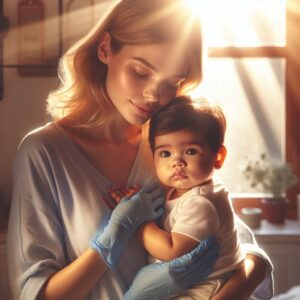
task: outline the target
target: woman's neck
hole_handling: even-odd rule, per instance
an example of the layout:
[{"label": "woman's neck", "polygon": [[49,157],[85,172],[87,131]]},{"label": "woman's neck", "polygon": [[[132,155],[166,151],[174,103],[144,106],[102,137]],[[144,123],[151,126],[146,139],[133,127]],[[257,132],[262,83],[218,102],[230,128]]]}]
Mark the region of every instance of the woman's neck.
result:
[{"label": "woman's neck", "polygon": [[142,130],[142,126],[133,125],[122,119],[121,119],[116,118],[109,123],[108,123],[102,133],[103,133],[103,137],[108,141],[110,141],[116,144],[120,144],[136,142],[136,140],[140,138],[140,135]]},{"label": "woman's neck", "polygon": [[84,128],[77,126],[76,122],[71,118],[65,117],[57,122],[74,137],[78,136],[77,137],[86,141],[87,142],[89,141],[93,143],[102,142],[115,144],[115,145],[135,143],[139,141],[141,136],[142,126],[136,126],[130,124],[122,118],[116,117],[111,121],[102,126],[102,128],[98,127],[90,128]]}]

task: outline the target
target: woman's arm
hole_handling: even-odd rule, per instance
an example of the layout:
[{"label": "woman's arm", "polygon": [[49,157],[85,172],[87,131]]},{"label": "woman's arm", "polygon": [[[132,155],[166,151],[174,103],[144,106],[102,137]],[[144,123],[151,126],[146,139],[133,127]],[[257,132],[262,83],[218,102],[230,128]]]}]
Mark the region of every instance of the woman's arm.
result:
[{"label": "woman's arm", "polygon": [[171,233],[161,229],[155,222],[151,221],[144,224],[139,228],[138,233],[139,238],[143,245],[146,250],[154,257],[162,261],[168,261],[180,256],[191,251],[196,247],[199,242],[185,235],[173,232]]},{"label": "woman's arm", "polygon": [[239,300],[248,299],[249,297],[255,289],[263,280],[265,278],[267,267],[266,263],[260,258],[252,254],[248,254],[246,257],[241,269],[237,270],[222,287],[212,299],[213,300],[229,300],[234,299]]},{"label": "woman's arm", "polygon": [[273,281],[272,274],[273,266],[267,254],[258,246],[254,236],[249,227],[242,222],[238,216],[235,216],[235,220],[239,237],[243,251],[247,255],[241,269],[235,272],[215,296],[212,300],[227,299],[248,299],[249,295],[253,295],[258,299],[264,300],[269,299],[273,296]]},{"label": "woman's arm", "polygon": [[69,300],[83,299],[88,293],[95,286],[97,282],[102,276],[107,268],[105,263],[96,251],[89,249],[68,266],[53,274],[47,281],[40,292],[37,298],[38,300],[53,299],[60,299]]},{"label": "woman's arm", "polygon": [[218,256],[219,248],[214,238],[210,237],[197,245],[197,247],[190,252],[180,257],[168,262],[161,262],[147,265],[140,270],[135,277],[131,286],[124,296],[123,300],[142,300],[149,300],[168,299],[173,296],[178,295],[188,288],[207,278],[213,270],[213,266]]},{"label": "woman's arm", "polygon": [[[122,200],[113,211],[109,221],[104,230],[99,230],[94,236],[90,244],[90,249],[86,251],[69,265],[50,275],[46,282],[38,293],[38,299],[82,299],[90,292],[106,270],[106,266],[113,268],[126,247],[129,240],[134,233],[136,229],[140,224],[149,220],[160,216],[162,212],[160,208],[164,200],[162,190],[153,185],[148,185],[131,198]],[[38,255],[34,258],[41,264],[38,260]]]},{"label": "woman's arm", "polygon": [[[14,188],[10,214],[9,227],[7,241],[8,264],[11,289],[16,299],[82,299],[94,286],[106,270],[106,266],[113,267],[126,247],[128,241],[140,224],[160,216],[162,212],[161,206],[164,201],[163,191],[159,188],[148,186],[142,191],[130,199],[126,199],[115,208],[106,227],[100,227],[94,237],[90,245],[91,249],[87,250],[70,264],[68,253],[66,253],[66,239],[73,239],[74,235],[66,235],[63,217],[57,204],[65,198],[59,199],[57,193],[55,177],[47,166],[52,165],[48,160],[49,155],[43,155],[42,147],[34,141],[29,140],[23,143],[19,150],[14,166]],[[82,224],[84,230],[86,224]],[[81,243],[87,243],[84,239]]]}]

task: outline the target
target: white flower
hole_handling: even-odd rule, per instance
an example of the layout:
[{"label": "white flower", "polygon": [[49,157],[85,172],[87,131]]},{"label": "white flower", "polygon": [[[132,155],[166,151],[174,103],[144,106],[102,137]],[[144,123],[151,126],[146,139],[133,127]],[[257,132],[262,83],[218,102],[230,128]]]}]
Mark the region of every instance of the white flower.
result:
[{"label": "white flower", "polygon": [[263,152],[258,159],[253,160],[247,159],[243,172],[246,178],[249,182],[251,187],[256,189],[258,191],[266,193],[271,193],[273,196],[273,200],[280,199],[281,200],[287,189],[296,184],[298,181],[297,177],[294,175],[292,170],[289,164],[284,162],[280,163],[272,160]]}]

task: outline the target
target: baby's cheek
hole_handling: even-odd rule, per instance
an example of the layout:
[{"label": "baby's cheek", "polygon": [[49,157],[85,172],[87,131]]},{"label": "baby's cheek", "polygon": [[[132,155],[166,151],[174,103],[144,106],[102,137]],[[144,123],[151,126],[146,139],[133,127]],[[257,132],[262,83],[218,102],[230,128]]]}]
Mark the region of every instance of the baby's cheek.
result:
[{"label": "baby's cheek", "polygon": [[210,175],[213,170],[213,165],[212,161],[211,161],[207,159],[208,160],[203,160],[197,165],[199,166],[198,171],[196,169],[195,171],[200,174],[204,177]]},{"label": "baby's cheek", "polygon": [[168,173],[166,169],[162,166],[158,164],[156,164],[156,173],[157,177],[161,183],[167,184]]}]

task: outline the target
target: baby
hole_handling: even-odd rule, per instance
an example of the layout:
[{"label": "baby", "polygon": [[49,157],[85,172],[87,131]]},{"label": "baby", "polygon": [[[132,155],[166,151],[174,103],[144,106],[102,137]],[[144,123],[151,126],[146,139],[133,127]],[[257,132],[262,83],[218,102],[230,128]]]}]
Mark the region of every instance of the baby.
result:
[{"label": "baby", "polygon": [[220,247],[219,257],[214,266],[214,271],[207,280],[185,291],[185,293],[171,299],[210,299],[217,291],[235,269],[239,268],[243,259],[234,220],[234,215],[228,193],[222,183],[214,178],[214,170],[221,168],[226,156],[226,149],[223,144],[226,126],[226,121],[220,106],[211,104],[205,100],[192,101],[187,97],[178,97],[151,119],[149,130],[149,140],[151,149],[153,153],[156,172],[158,179],[167,188],[167,194],[165,206],[165,213],[159,225],[152,221],[143,224],[139,230],[139,236],[145,248],[150,254],[149,262],[167,261],[180,256],[190,251],[201,241],[210,236],[214,236],[217,240]]}]

